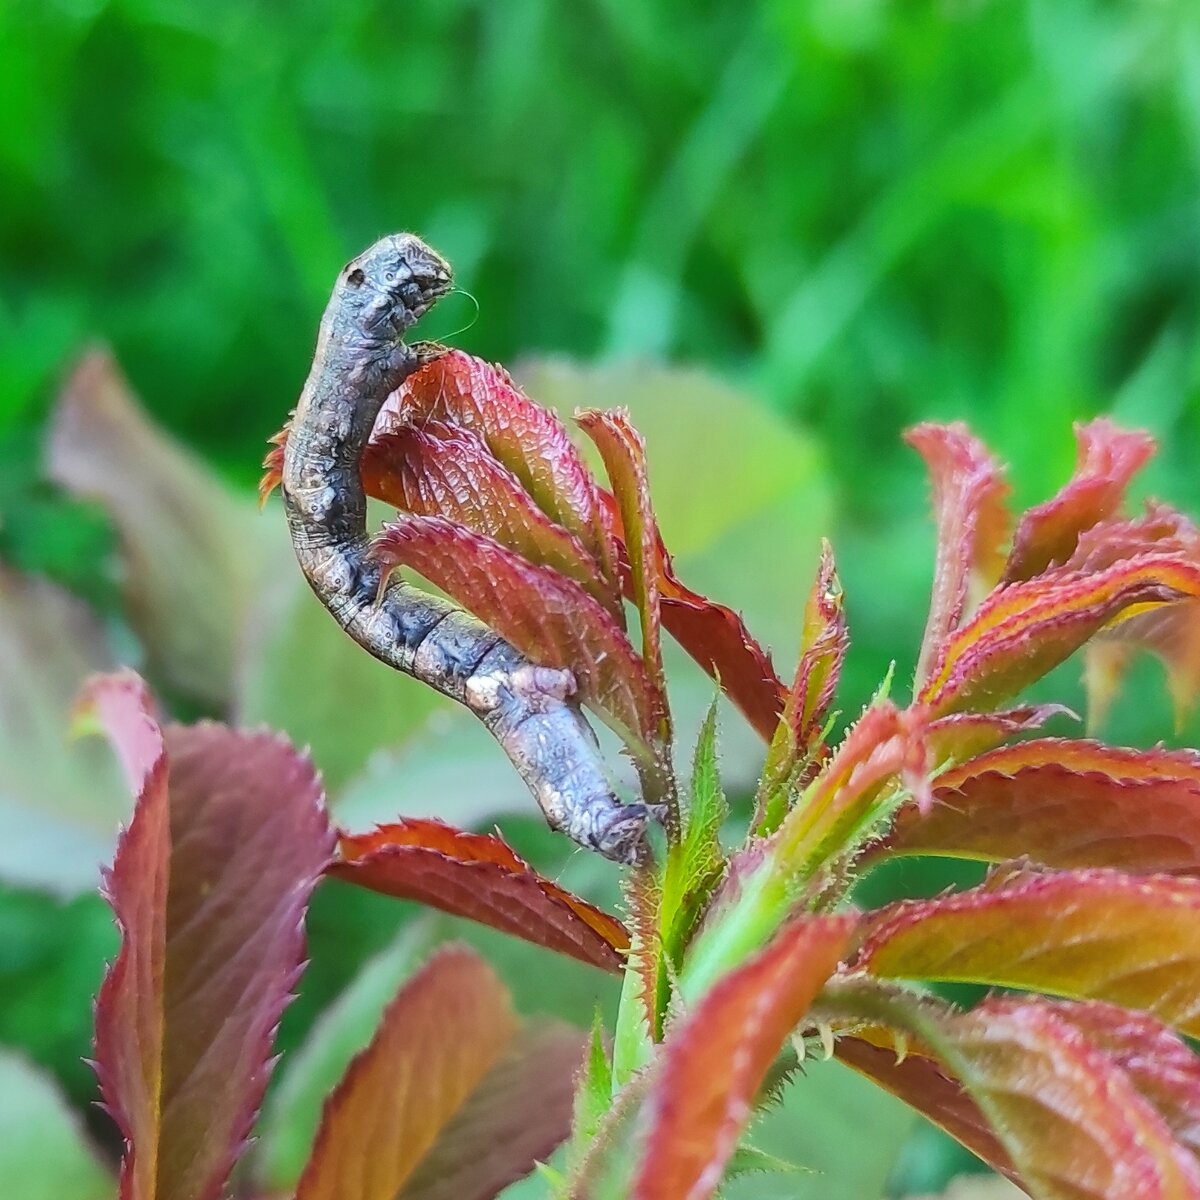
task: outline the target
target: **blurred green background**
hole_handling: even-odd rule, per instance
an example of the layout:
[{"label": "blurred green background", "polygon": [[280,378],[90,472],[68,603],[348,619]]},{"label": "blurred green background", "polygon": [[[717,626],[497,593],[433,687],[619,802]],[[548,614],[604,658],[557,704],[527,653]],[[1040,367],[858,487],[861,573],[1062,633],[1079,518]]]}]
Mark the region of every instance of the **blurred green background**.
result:
[{"label": "blurred green background", "polygon": [[[307,373],[317,320],[338,266],[382,232],[411,227],[443,251],[480,304],[479,318],[454,344],[506,364],[546,355],[609,363],[659,359],[703,368],[775,415],[780,437],[802,434],[823,501],[811,503],[802,548],[775,541],[769,570],[726,546],[701,581],[746,606],[809,570],[816,535],[834,538],[855,640],[841,707],[855,713],[893,658],[907,678],[923,626],[932,548],[923,475],[898,433],[916,420],[966,418],[1010,463],[1018,502],[1040,501],[1071,471],[1071,422],[1102,412],[1156,433],[1163,449],[1136,490],[1200,510],[1200,15],[1194,0],[762,0],[409,0],[1,0],[0,38],[0,561],[67,586],[113,618],[123,577],[109,517],[46,483],[39,445],[63,371],[90,340],[107,340],[154,420],[248,496],[266,438],[280,426]],[[88,894],[63,905],[29,888],[0,892],[0,1038],[51,1071],[75,1103],[86,1101],[88,1001],[112,942],[106,911]],[[331,891],[317,906],[312,984],[283,1031],[292,1040],[395,926],[395,907]],[[663,512],[665,529],[687,508],[735,509],[757,466],[721,435]],[[1105,735],[1138,744],[1173,735],[1159,670],[1144,663]],[[939,1185],[957,1160],[920,1134],[893,1178],[893,1189]],[[660,403],[650,459],[673,435],[705,440],[684,386]],[[469,321],[472,306],[452,297],[422,331],[438,337]],[[530,821],[511,835],[552,868],[563,855]],[[1043,693],[1078,703],[1077,666],[1063,671]],[[221,710],[177,688],[178,712]],[[799,594],[774,601],[781,622],[799,612]],[[587,401],[626,402],[617,386]],[[637,380],[637,367],[600,379]],[[1172,736],[1196,743],[1196,723]]]}]

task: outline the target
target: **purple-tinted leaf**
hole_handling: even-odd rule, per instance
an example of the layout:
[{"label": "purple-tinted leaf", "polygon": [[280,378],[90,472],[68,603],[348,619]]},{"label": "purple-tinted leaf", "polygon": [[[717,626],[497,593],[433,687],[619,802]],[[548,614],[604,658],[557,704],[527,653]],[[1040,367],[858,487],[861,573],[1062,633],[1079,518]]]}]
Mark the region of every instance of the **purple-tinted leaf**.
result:
[{"label": "purple-tinted leaf", "polygon": [[20,886],[39,888],[66,897],[94,889],[99,864],[111,856],[118,824],[127,819],[132,805],[106,746],[92,739],[69,739],[70,709],[85,677],[114,665],[99,624],[79,600],[48,582],[0,567],[0,829],[0,878]]},{"label": "purple-tinted leaf", "polygon": [[136,679],[127,675],[95,683],[89,695],[139,793],[133,821],[122,837],[107,888],[122,934],[122,948],[102,987],[96,1015],[96,1057],[103,1095],[126,1140],[121,1200],[216,1200],[246,1140],[268,1079],[274,1030],[298,976],[303,956],[302,922],[309,895],[333,844],[312,765],[279,738],[239,733],[217,725],[168,728],[164,738],[149,712],[148,698]]}]

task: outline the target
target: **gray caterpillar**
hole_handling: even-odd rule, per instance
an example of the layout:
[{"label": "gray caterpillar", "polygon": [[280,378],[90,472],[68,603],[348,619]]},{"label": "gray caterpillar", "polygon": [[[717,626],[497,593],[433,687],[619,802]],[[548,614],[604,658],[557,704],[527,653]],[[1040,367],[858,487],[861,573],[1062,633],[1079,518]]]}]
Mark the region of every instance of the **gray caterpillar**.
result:
[{"label": "gray caterpillar", "polygon": [[430,344],[405,344],[403,335],[453,286],[449,264],[413,234],[397,234],[381,239],[341,271],[321,323],[315,358],[293,418],[284,456],[281,492],[298,561],[312,589],[344,630],[371,655],[464,704],[484,722],[528,785],[550,825],[582,845],[618,862],[635,862],[643,852],[650,810],[642,803],[621,804],[614,795],[602,765],[595,738],[573,698],[575,683],[572,672],[536,666],[467,612],[394,577],[380,596],[380,568],[367,556],[366,501],[358,467],[384,399],[414,371],[441,351]]}]

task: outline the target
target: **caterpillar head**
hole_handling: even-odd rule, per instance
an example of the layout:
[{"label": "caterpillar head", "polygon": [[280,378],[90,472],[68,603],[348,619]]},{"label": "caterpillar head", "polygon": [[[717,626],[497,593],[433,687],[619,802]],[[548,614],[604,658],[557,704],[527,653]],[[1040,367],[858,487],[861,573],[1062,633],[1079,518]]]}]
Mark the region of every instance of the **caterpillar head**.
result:
[{"label": "caterpillar head", "polygon": [[397,233],[382,238],[348,264],[342,274],[347,299],[358,314],[364,332],[374,335],[389,332],[402,337],[453,285],[453,275],[449,264],[435,251],[413,233]]}]

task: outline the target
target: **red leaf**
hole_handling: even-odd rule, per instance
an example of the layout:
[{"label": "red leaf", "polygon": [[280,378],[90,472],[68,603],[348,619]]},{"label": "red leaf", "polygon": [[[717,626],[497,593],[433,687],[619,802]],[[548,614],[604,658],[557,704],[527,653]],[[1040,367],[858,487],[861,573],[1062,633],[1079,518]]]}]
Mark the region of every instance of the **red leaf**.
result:
[{"label": "red leaf", "polygon": [[435,820],[409,820],[362,835],[342,835],[339,842],[340,856],[327,870],[332,876],[385,894],[416,901],[486,925],[608,971],[619,973],[630,941],[622,923],[537,874],[499,838],[462,832]]},{"label": "red leaf", "polygon": [[494,457],[514,474],[545,515],[578,537],[608,579],[617,580],[614,552],[597,488],[582,458],[556,415],[527,398],[503,370],[458,351],[451,351],[428,363],[387,399],[376,425],[376,437],[402,425],[437,420],[471,431],[485,443]]},{"label": "red leaf", "polygon": [[331,848],[331,836],[312,765],[284,742],[266,735],[240,734],[218,725],[168,728],[164,743],[149,715],[146,692],[128,675],[94,684],[90,696],[133,778],[142,780],[133,821],[123,836],[106,887],[122,933],[122,951],[105,979],[96,1009],[96,1060],[104,1099],[126,1138],[122,1200],[152,1200],[176,1196],[212,1200],[221,1194],[234,1161],[243,1148],[269,1076],[274,1032],[302,966],[302,922],[309,895]]},{"label": "red leaf", "polygon": [[[666,686],[661,653],[661,610],[658,581],[663,572],[660,559],[662,545],[650,498],[644,442],[630,422],[628,412],[623,410],[603,412],[593,410],[576,415],[577,422],[592,439],[602,456],[619,512],[623,541],[630,566],[629,577],[633,600],[639,612],[642,632],[642,655],[648,672],[656,687],[664,694]],[[664,745],[670,741],[670,725],[666,720],[659,739]]]},{"label": "red leaf", "polygon": [[549,519],[528,494],[515,474],[498,462],[478,435],[434,420],[419,425],[402,425],[372,441],[363,457],[362,472],[364,485],[369,494],[411,514],[443,517],[474,532],[490,537],[530,562],[550,567],[581,585],[623,624],[624,613],[616,586],[602,577],[601,568],[590,556],[579,539]]},{"label": "red leaf", "polygon": [[1200,881],[1160,876],[1130,876],[1114,871],[1094,870],[1050,874],[1022,873],[979,888],[930,900],[900,902],[877,912],[856,964],[881,977],[966,982],[1035,990],[1077,999],[1097,999],[1150,1013],[1192,1036],[1200,1032]]},{"label": "red leaf", "polygon": [[935,1047],[947,1066],[962,1080],[1006,1148],[1019,1175],[1033,1194],[1053,1200],[1106,1200],[1113,1197],[1137,1197],[1141,1200],[1200,1197],[1200,1165],[1174,1138],[1164,1118],[1138,1092],[1129,1076],[1051,1006],[1038,1001],[990,1000],[966,1014],[948,1016],[938,1023]]},{"label": "red leaf", "polygon": [[1010,490],[1002,478],[1002,470],[983,444],[961,424],[946,425],[924,424],[907,431],[904,439],[920,453],[930,474],[938,533],[935,572],[929,614],[916,673],[918,687],[935,670],[950,634],[957,628],[967,606],[972,579],[980,596],[994,585],[1003,567],[1002,543],[1006,540],[1011,521],[1006,502]]},{"label": "red leaf", "polygon": [[[769,654],[756,642],[737,613],[686,588],[674,574],[672,560],[660,538],[655,555],[661,575],[657,581],[662,624],[681,647],[711,676],[764,740],[769,742],[777,729],[786,691],[776,676]],[[621,523],[616,501],[612,494],[601,492],[613,525]],[[624,563],[625,594],[632,596],[632,586],[627,563]]]},{"label": "red leaf", "polygon": [[578,1030],[543,1019],[536,1029],[518,1033],[505,1054],[450,1121],[400,1193],[396,1200],[494,1200],[509,1184],[527,1175],[537,1162],[545,1161],[570,1132],[575,1078],[583,1060],[585,1038]]},{"label": "red leaf", "polygon": [[371,555],[388,571],[403,565],[416,570],[539,665],[567,669],[574,673],[582,699],[612,723],[624,739],[643,753],[658,729],[664,702],[645,674],[642,662],[621,630],[600,604],[574,583],[549,568],[529,563],[493,540],[437,517],[407,516],[384,527],[372,542]]},{"label": "red leaf", "polygon": [[1200,874],[1200,755],[1189,752],[1119,750],[1091,742],[1044,739],[992,751],[944,773],[934,782],[934,807],[924,818],[911,808],[900,811],[886,846],[889,853],[934,854],[998,861],[1026,856],[1054,868],[1113,867],[1136,873]]},{"label": "red leaf", "polygon": [[1053,499],[1025,513],[1015,531],[1013,548],[1003,575],[1006,582],[1031,579],[1053,565],[1065,563],[1071,557],[1081,534],[1118,511],[1131,478],[1153,455],[1157,446],[1147,433],[1122,431],[1105,418],[1074,427],[1078,446],[1076,470],[1072,479]]},{"label": "red leaf", "polygon": [[769,654],[752,636],[737,613],[690,590],[675,577],[670,558],[664,552],[661,556],[662,576],[659,581],[662,623],[674,639],[710,676],[719,682],[722,690],[743,714],[758,734],[769,743],[777,727],[784,703],[785,689],[776,676]]},{"label": "red leaf", "polygon": [[974,1101],[959,1082],[947,1073],[940,1064],[923,1049],[917,1051],[885,1030],[873,1028],[836,1040],[834,1053],[838,1059],[900,1099],[965,1146],[996,1170],[1012,1178],[1015,1174],[1010,1158]]},{"label": "red leaf", "polygon": [[751,1101],[788,1035],[806,1013],[816,995],[836,966],[855,924],[852,916],[801,919],[785,927],[762,952],[717,983],[682,1024],[670,1032],[664,1045],[661,1064],[647,1101],[649,1128],[647,1144],[632,1193],[635,1200],[698,1200],[713,1195],[751,1113]]},{"label": "red leaf", "polygon": [[394,998],[369,1046],[356,1057],[326,1103],[312,1153],[297,1187],[296,1200],[393,1200],[443,1132],[508,1049],[517,1028],[504,987],[484,963],[465,948],[450,947],[439,952]]},{"label": "red leaf", "polygon": [[951,637],[938,669],[918,697],[933,708],[936,716],[970,707],[990,707],[1050,671],[1106,625],[1158,605],[1200,595],[1200,567],[1169,556],[1150,556],[1117,564],[1097,574],[1061,574],[1010,585],[990,595],[970,622]]}]

